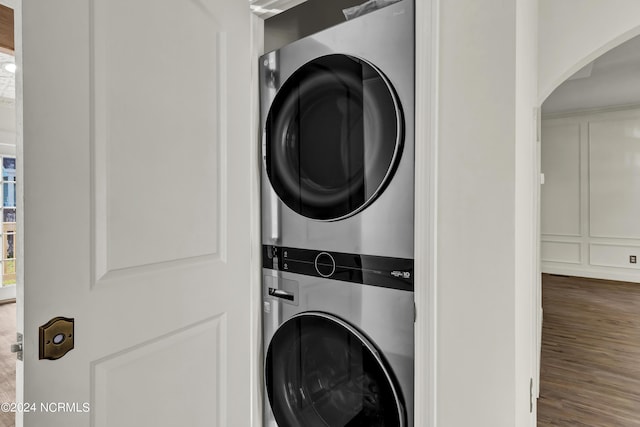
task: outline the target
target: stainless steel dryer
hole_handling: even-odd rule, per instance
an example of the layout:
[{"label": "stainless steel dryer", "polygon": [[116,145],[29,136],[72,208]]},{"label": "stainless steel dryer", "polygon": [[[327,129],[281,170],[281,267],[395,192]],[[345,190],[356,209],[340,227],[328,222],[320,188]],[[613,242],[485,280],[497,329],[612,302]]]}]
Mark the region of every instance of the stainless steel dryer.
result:
[{"label": "stainless steel dryer", "polygon": [[262,175],[262,243],[268,245],[405,258],[413,258],[414,166],[414,25],[413,0],[402,1],[307,37],[260,57],[260,84],[263,168]]}]

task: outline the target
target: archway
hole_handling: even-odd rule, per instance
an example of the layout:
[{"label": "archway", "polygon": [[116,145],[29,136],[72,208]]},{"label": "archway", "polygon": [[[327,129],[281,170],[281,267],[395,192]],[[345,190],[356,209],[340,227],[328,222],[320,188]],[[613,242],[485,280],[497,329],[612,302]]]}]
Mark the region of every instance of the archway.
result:
[{"label": "archway", "polygon": [[[605,10],[593,11],[589,14],[590,22],[568,23],[564,21],[565,28],[558,22],[551,24],[544,21],[545,17],[549,20],[551,6],[547,4],[547,12],[542,14],[540,28],[553,27],[552,36],[541,34],[540,40],[547,42],[540,45],[540,63],[538,97],[539,107],[563,83],[569,78],[595,60],[613,49],[622,45],[640,34],[640,21],[637,17],[638,6],[629,4],[621,5],[608,5],[612,9],[617,9],[617,11]],[[565,17],[569,17],[569,11],[561,5],[557,5],[560,15],[565,12]],[[610,18],[611,13],[616,13],[621,16],[626,15],[617,21]],[[536,172],[540,173],[540,157],[538,155]],[[540,200],[538,199],[537,214],[540,215]],[[577,13],[584,19],[586,14]],[[599,9],[598,5],[587,6]],[[542,261],[540,258],[538,262],[539,269]],[[540,238],[538,232],[538,243],[540,248]],[[561,34],[565,37],[553,38]],[[583,252],[582,257],[589,256]],[[583,126],[583,133],[587,127]]]}]

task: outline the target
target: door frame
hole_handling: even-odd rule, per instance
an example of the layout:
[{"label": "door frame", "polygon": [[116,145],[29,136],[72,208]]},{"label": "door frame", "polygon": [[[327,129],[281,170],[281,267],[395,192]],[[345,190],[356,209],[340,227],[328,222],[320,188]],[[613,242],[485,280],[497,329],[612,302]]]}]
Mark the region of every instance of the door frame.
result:
[{"label": "door frame", "polygon": [[414,400],[422,403],[414,405],[415,426],[435,427],[437,423],[436,367],[437,341],[437,222],[438,130],[438,115],[439,93],[438,89],[439,49],[439,0],[422,1],[415,0],[415,21],[429,24],[415,26],[415,116],[422,119],[415,121],[415,206],[414,219],[415,223],[414,272],[416,314],[415,327],[415,385]]},{"label": "door frame", "polygon": [[[415,122],[415,140],[424,142],[415,146],[415,200],[414,295],[416,307],[415,335],[415,382],[414,401],[422,403],[415,406],[415,426],[436,427],[436,321],[437,317],[436,302],[437,293],[436,280],[437,274],[436,233],[437,219],[436,212],[437,190],[437,117],[438,95],[439,0],[415,0],[415,22],[428,22],[429,25],[416,26],[415,77],[415,116],[423,119]],[[253,15],[253,56],[255,63],[253,74],[252,124],[256,130],[256,138],[253,145],[253,161],[259,161],[258,137],[260,133],[257,62],[258,56],[263,53],[264,17]],[[252,182],[258,186],[252,187],[252,202],[256,208],[252,212],[252,226],[259,230],[260,211],[259,188],[259,177],[252,177]],[[252,298],[252,303],[256,304],[253,336],[260,343],[261,294],[257,293]],[[262,426],[262,390],[254,390],[255,401],[252,407],[257,415],[254,426]],[[262,384],[262,354],[256,354],[253,367],[258,369],[254,377],[258,384]],[[252,266],[258,285],[261,281],[258,273],[260,250],[252,255]],[[260,235],[252,232],[257,239],[251,247],[256,250]],[[258,169],[259,163],[251,166],[252,174]]]},{"label": "door frame", "polygon": [[[0,286],[0,301],[8,299],[17,299],[17,284],[4,287]],[[2,5],[14,9],[14,20],[17,21],[15,13],[16,2],[17,0],[0,0],[0,5]],[[15,144],[13,155],[8,153],[6,155],[16,156],[17,146],[17,134]],[[16,40],[19,34],[16,27],[14,24],[14,37]],[[14,108],[16,111],[16,117],[17,115],[17,93],[16,94],[16,101],[14,104]],[[5,148],[1,148],[0,153],[5,156]],[[4,141],[0,141],[0,145],[6,146],[7,145]],[[17,53],[18,48],[16,43],[15,49]],[[16,134],[18,130],[16,127]],[[15,91],[17,92],[17,86]],[[17,198],[17,191],[16,196]],[[17,72],[16,75],[17,78]]]},{"label": "door frame", "polygon": [[[23,243],[17,246],[16,255],[16,331],[24,332],[24,315],[25,309],[24,290],[24,184],[23,149],[23,97],[22,74],[22,0],[0,0],[14,9],[14,32],[16,75],[15,87],[16,137],[16,219],[16,240]],[[24,399],[24,364],[16,362],[16,392],[15,399],[16,403],[22,403]],[[23,412],[17,411],[15,415],[15,427],[23,427]]]},{"label": "door frame", "polygon": [[[437,317],[436,302],[437,290],[436,286],[437,262],[436,245],[437,155],[438,55],[439,37],[439,0],[415,0],[415,22],[426,22],[430,25],[416,26],[415,68],[415,116],[423,118],[415,122],[415,139],[424,143],[415,143],[415,233],[414,264],[415,284],[414,295],[416,307],[415,335],[415,382],[414,401],[422,403],[415,406],[415,426],[436,427],[436,321]],[[257,57],[263,52],[264,18],[253,15],[253,57],[256,63],[254,67],[252,111],[254,128],[258,137],[260,132],[259,119]],[[256,207],[252,213],[252,228],[259,222],[260,214],[259,187],[253,187],[252,200]],[[260,294],[252,296],[253,303],[258,305],[254,313],[257,320],[251,323],[259,328],[261,313]],[[259,415],[262,410],[262,390],[254,390],[256,398],[252,409]],[[255,379],[262,383],[261,353],[253,363],[258,369]],[[258,272],[259,252],[252,259],[252,268]],[[253,160],[259,159],[258,143],[255,139]],[[252,334],[259,342],[261,336],[258,328]],[[260,234],[251,233],[258,238],[252,246],[255,251]],[[257,417],[254,426],[262,426],[261,418]],[[252,183],[259,183],[259,179],[252,177]],[[253,174],[259,163],[251,168]],[[261,280],[258,273],[257,284]]]},{"label": "door frame", "polygon": [[[437,145],[437,116],[438,94],[437,88],[439,0],[422,1],[416,2],[416,21],[431,23],[416,28],[416,117],[425,118],[416,123],[416,140],[425,142],[416,145],[415,222],[416,237],[415,242],[415,298],[417,314],[415,328],[415,401],[423,403],[416,406],[415,423],[427,427],[434,427],[436,420],[436,375],[436,272],[436,255]],[[251,279],[251,342],[254,349],[251,366],[251,374],[254,384],[261,385],[263,381],[261,345],[260,238],[260,177],[258,70],[258,58],[263,52],[263,20],[254,14],[251,19],[252,91],[251,109],[248,121],[255,130],[251,142],[250,186],[251,206],[251,236],[252,240],[250,257]],[[0,0],[14,9],[16,25],[16,62],[19,70],[16,74],[16,107],[17,127],[16,148],[18,184],[17,193],[18,226],[17,239],[24,242],[23,217],[24,192],[22,184],[23,170],[22,92],[21,61],[22,34],[21,11],[22,0]],[[22,244],[17,249],[17,297],[18,303],[17,330],[23,330],[24,294],[22,286],[24,278]],[[252,426],[262,426],[262,386],[254,387],[251,400]],[[22,402],[22,364],[17,364],[16,402]],[[17,413],[15,426],[22,427],[22,417]]]},{"label": "door frame", "polygon": [[251,372],[252,383],[256,385],[252,390],[251,399],[252,426],[259,427],[263,426],[263,386],[264,382],[262,344],[262,290],[261,276],[262,262],[260,214],[261,205],[260,186],[261,156],[260,136],[259,63],[259,58],[264,52],[264,23],[263,19],[253,14],[248,7],[246,12],[251,14],[251,23],[250,52],[252,60],[251,81],[251,90],[252,98],[250,102],[251,107],[249,124],[254,130],[251,138],[250,181],[250,214],[251,222],[250,226],[251,246],[250,263],[251,275],[250,295],[251,303],[251,339],[253,351],[251,367]]}]

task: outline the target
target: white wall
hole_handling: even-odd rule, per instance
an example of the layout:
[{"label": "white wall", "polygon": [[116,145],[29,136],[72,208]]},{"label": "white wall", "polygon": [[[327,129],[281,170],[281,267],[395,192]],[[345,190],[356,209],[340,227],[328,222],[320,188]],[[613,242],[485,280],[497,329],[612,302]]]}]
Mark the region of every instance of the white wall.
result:
[{"label": "white wall", "polygon": [[16,141],[16,122],[15,103],[0,100],[0,155],[15,155],[16,151],[15,147]]},{"label": "white wall", "polygon": [[543,109],[543,114],[553,114],[600,109],[616,106],[640,105],[640,61],[640,36],[636,36],[600,56],[554,90],[544,102]]},{"label": "white wall", "polygon": [[434,2],[439,3],[437,111],[437,172],[435,289],[436,303],[436,422],[438,427],[506,427],[535,425],[528,416],[529,389],[526,378],[531,364],[532,303],[536,298],[534,254],[537,236],[535,209],[538,163],[535,142],[535,109],[558,84],[605,50],[633,36],[633,28],[640,23],[640,3],[635,0],[517,0],[513,2],[463,0]]},{"label": "white wall", "polygon": [[[542,169],[545,174],[545,183],[542,189],[542,267],[544,272],[640,282],[640,158],[640,109],[594,113],[584,113],[543,120],[542,147]],[[632,264],[629,260],[630,255],[637,256],[638,263]]]},{"label": "white wall", "polygon": [[539,186],[538,181],[539,177],[535,160],[538,154],[537,131],[537,76],[538,58],[537,51],[538,0],[523,0],[516,3],[516,112],[515,159],[515,275],[514,279],[515,293],[515,382],[516,410],[514,426],[532,426],[536,425],[535,408],[530,408],[530,381],[533,381],[533,402],[534,407],[538,378],[538,336],[537,319],[538,313],[537,292],[539,279],[537,248],[538,234],[536,208]]},{"label": "white wall", "polygon": [[539,0],[539,99],[541,103],[560,84],[585,65],[608,50],[640,33],[640,1],[634,0]]},{"label": "white wall", "polygon": [[[531,337],[535,332],[533,304],[537,297],[535,256],[536,224],[537,149],[535,143],[535,108],[561,82],[599,54],[640,32],[640,2],[633,0],[553,0],[502,2],[467,2],[440,2],[437,237],[437,419],[439,427],[478,426],[496,427],[533,424],[527,416],[529,391],[525,373],[531,372]],[[538,59],[532,50],[537,46],[530,36],[538,37]],[[538,31],[530,27],[536,24],[536,5],[539,13]]]},{"label": "white wall", "polygon": [[[484,1],[462,0],[456,2],[440,1],[439,63],[437,210],[437,325],[436,406],[438,427],[483,426],[492,427],[534,425],[527,416],[529,391],[526,377],[531,359],[532,309],[539,290],[535,285],[536,266],[532,265],[537,237],[535,207],[538,164],[535,142],[535,109],[558,84],[604,51],[640,33],[640,3],[636,0],[594,0]],[[536,64],[535,43],[530,36],[538,37],[538,57]],[[538,9],[538,31],[531,27],[536,24],[536,5]]]},{"label": "white wall", "polygon": [[[440,1],[437,236],[437,427],[510,427],[529,424],[530,330],[530,303],[533,235],[529,235],[533,204],[531,184],[533,165],[529,156],[533,142],[533,116],[536,99],[535,1]],[[516,199],[517,191],[524,189],[524,199]],[[517,234],[516,227],[525,231]]]}]

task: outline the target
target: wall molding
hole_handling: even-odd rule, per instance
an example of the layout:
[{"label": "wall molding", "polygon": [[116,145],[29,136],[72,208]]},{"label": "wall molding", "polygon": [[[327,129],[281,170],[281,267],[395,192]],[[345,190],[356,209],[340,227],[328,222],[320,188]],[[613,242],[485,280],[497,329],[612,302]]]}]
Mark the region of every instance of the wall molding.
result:
[{"label": "wall molding", "polygon": [[640,274],[635,274],[623,272],[606,270],[605,268],[585,270],[580,268],[574,268],[566,266],[556,265],[550,265],[546,263],[542,263],[542,273],[549,274],[563,275],[567,276],[580,277],[608,280],[612,280],[640,284]]},{"label": "wall molding", "polygon": [[632,241],[636,241],[640,240],[640,237],[631,237],[619,236],[599,235],[589,233],[588,237],[596,239],[606,239],[613,240]]},{"label": "wall molding", "polygon": [[[544,263],[551,262],[555,263],[570,264],[581,265],[584,260],[582,248],[582,242],[551,241],[541,240],[541,261]],[[577,247],[577,253],[578,255],[576,260],[565,259],[561,259],[545,258],[544,248],[545,244],[562,245]]]},{"label": "wall molding", "polygon": [[561,242],[566,241],[562,239],[566,239],[568,237],[575,238],[578,242],[581,241],[577,239],[582,239],[583,235],[570,235],[554,234],[550,234],[546,233],[548,234],[541,234],[542,241]]},{"label": "wall molding", "polygon": [[576,110],[564,112],[542,114],[542,120],[548,120],[570,118],[588,115],[596,115],[606,113],[614,113],[624,111],[640,110],[640,104],[634,104],[628,104],[606,107],[602,107],[590,109],[586,109]]},{"label": "wall molding", "polygon": [[543,233],[542,236],[556,236],[560,238],[565,238],[569,237],[576,238],[581,238],[584,236],[581,234],[572,234],[566,233],[568,234],[554,233]]},{"label": "wall molding", "polygon": [[[541,261],[542,271],[547,273],[573,275],[583,277],[640,282],[640,263],[637,268],[626,264],[624,251],[620,252],[613,250],[606,252],[598,252],[594,261],[592,251],[594,247],[627,247],[633,256],[633,249],[638,248],[640,253],[640,236],[629,236],[614,227],[611,231],[619,233],[615,236],[609,233],[593,232],[592,216],[592,165],[595,160],[592,154],[592,125],[598,123],[611,123],[631,121],[640,125],[640,104],[635,104],[562,113],[543,116],[543,126],[547,128],[564,125],[578,125],[581,129],[579,142],[580,146],[579,160],[580,164],[580,235],[565,235],[557,233],[545,233],[540,236],[541,254],[544,245],[572,245],[567,247],[566,256],[545,256]],[[575,257],[575,246],[580,246],[580,262],[571,262]],[[600,133],[601,139],[606,137],[606,126]],[[600,228],[605,227],[611,220],[603,221]],[[561,250],[555,246],[556,251]]]},{"label": "wall molding", "polygon": [[[588,217],[587,228],[587,233],[590,238],[597,238],[623,240],[640,240],[640,231],[638,230],[634,233],[620,232],[614,224],[611,230],[612,223],[608,221],[600,223],[600,227],[594,227],[594,213],[603,212],[597,209],[597,205],[592,204],[598,195],[598,187],[602,192],[602,181],[598,181],[598,174],[594,179],[592,171],[598,169],[598,156],[593,156],[592,153],[612,152],[612,142],[609,134],[605,133],[605,139],[592,139],[593,133],[603,135],[602,130],[597,133],[598,125],[605,129],[615,123],[623,124],[632,121],[635,125],[640,123],[640,105],[638,109],[624,110],[585,116],[581,118],[582,126],[587,127],[587,137],[585,144],[587,151],[587,157],[584,166],[587,172],[585,183],[586,187],[586,197],[589,202],[585,213]],[[600,232],[594,232],[594,228],[600,228]],[[608,232],[618,232],[616,236]],[[595,186],[597,193],[592,193]],[[605,182],[609,185],[609,178]],[[610,166],[608,170],[615,169]],[[602,179],[602,171],[599,176]],[[604,177],[610,177],[607,173]],[[605,218],[599,215],[600,219]],[[609,210],[608,206],[605,211]],[[639,149],[636,153],[640,153]],[[608,189],[608,185],[604,188]]]},{"label": "wall molding", "polygon": [[637,255],[640,259],[640,245],[625,244],[607,243],[589,243],[589,265],[593,266],[602,267],[608,267],[618,269],[623,268],[627,270],[640,270],[640,264],[632,265],[625,262],[618,265],[611,263],[603,262],[598,262],[594,260],[594,247],[611,248],[617,248],[619,249],[626,248],[631,250],[625,252],[625,261],[627,261],[626,256],[629,252],[633,252],[628,255]]},{"label": "wall molding", "polygon": [[[578,232],[547,232],[543,227],[544,223],[543,219],[544,215],[541,216],[541,233],[544,235],[552,235],[566,237],[574,237],[581,238],[583,235],[582,225],[585,214],[582,211],[583,202],[585,198],[582,189],[582,182],[583,166],[581,160],[585,151],[582,146],[583,138],[587,138],[587,133],[584,129],[580,121],[555,121],[549,122],[545,121],[542,125],[542,130],[549,129],[556,129],[563,128],[568,129],[572,132],[576,132],[577,137],[575,147],[573,145],[565,144],[566,148],[572,150],[577,148],[577,158],[573,160],[577,161],[577,176],[571,175],[576,180],[578,185],[577,202],[577,218],[572,218]],[[544,213],[544,206],[541,202],[541,213]],[[541,190],[541,197],[544,193],[544,184]],[[547,171],[541,165],[541,169],[543,173]],[[553,183],[550,180],[547,187]],[[544,158],[541,155],[541,160]]]},{"label": "wall molding", "polygon": [[640,104],[623,104],[621,105],[614,105],[609,107],[587,108],[579,110],[565,111],[554,113],[542,113],[542,120],[564,119],[572,117],[601,114],[606,113],[616,113],[621,111],[640,110]]},{"label": "wall molding", "polygon": [[250,213],[250,228],[251,250],[249,263],[251,273],[249,294],[250,298],[251,358],[250,374],[251,387],[250,402],[251,414],[251,427],[263,427],[263,363],[262,340],[262,285],[261,281],[262,259],[260,208],[261,203],[260,180],[261,166],[260,121],[258,60],[260,55],[264,54],[264,22],[260,17],[251,16],[251,55],[252,61],[251,86],[252,84],[249,122],[254,130],[250,143]]},{"label": "wall molding", "polygon": [[415,121],[415,245],[414,251],[415,267],[415,301],[417,314],[415,325],[415,365],[414,422],[415,426],[432,427],[437,426],[437,376],[436,372],[437,356],[437,244],[437,185],[438,167],[437,163],[438,145],[438,77],[440,0],[415,1],[415,23],[429,23],[425,25],[416,25],[415,32],[416,43],[415,106],[415,116],[422,119]]}]

